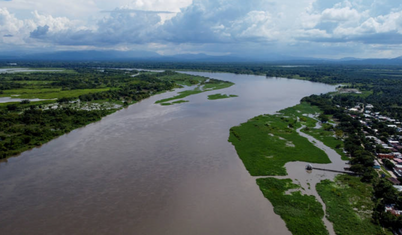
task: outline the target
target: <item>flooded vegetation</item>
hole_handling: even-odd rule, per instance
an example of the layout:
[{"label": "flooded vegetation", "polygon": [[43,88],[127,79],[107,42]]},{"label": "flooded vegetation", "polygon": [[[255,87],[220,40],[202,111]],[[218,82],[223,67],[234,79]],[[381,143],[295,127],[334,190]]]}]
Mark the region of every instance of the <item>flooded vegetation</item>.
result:
[{"label": "flooded vegetation", "polygon": [[231,95],[223,94],[212,94],[214,95],[209,95],[208,98],[209,100],[213,100],[222,99],[231,98],[238,97],[237,95],[229,94]]}]

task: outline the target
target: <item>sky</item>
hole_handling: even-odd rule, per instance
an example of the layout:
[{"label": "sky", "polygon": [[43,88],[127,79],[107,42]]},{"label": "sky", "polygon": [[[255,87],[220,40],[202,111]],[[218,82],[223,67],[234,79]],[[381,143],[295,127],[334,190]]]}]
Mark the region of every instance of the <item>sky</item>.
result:
[{"label": "sky", "polygon": [[368,58],[390,58],[402,56],[402,1],[398,0],[213,0],[89,0],[0,0],[0,53],[32,53],[60,51],[95,50],[142,51],[156,52],[161,55],[194,54],[249,56],[261,58],[280,55],[296,57],[339,58],[349,57]]}]

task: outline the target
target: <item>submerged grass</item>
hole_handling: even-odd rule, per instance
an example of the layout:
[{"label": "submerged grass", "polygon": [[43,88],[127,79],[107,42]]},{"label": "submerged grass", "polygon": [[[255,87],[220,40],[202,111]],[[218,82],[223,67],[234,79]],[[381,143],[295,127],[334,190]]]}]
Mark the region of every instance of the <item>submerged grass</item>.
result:
[{"label": "submerged grass", "polygon": [[384,230],[379,226],[374,224],[371,221],[372,209],[375,205],[371,199],[373,190],[371,185],[361,182],[359,177],[355,177],[347,175],[338,175],[335,180],[335,182],[328,180],[321,181],[316,187],[318,193],[326,205],[328,219],[333,223],[336,234],[341,235],[349,235],[384,234],[392,234],[391,232]]},{"label": "submerged grass", "polygon": [[177,100],[179,101],[170,102],[172,103],[167,102],[161,103],[161,105],[166,106],[177,104],[189,102],[188,100]]},{"label": "submerged grass", "polygon": [[214,95],[209,95],[208,98],[210,100],[224,99],[228,98],[237,97],[239,96],[235,95],[229,94],[231,95],[223,94],[212,94]]},{"label": "submerged grass", "polygon": [[295,235],[301,235],[312,234],[312,235],[329,234],[322,220],[324,212],[320,203],[316,200],[314,196],[302,195],[299,190],[286,195],[286,191],[299,188],[299,186],[292,183],[292,180],[288,179],[262,178],[264,179],[257,179],[257,183],[265,197],[270,200],[270,201],[274,207],[274,212],[281,216],[289,230]]}]

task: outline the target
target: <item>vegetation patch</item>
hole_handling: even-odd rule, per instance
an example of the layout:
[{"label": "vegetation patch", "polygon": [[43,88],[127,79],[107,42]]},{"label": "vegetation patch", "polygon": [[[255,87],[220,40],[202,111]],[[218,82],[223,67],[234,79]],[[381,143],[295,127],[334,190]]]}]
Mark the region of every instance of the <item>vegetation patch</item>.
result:
[{"label": "vegetation patch", "polygon": [[341,157],[342,160],[349,160],[349,159],[343,151],[344,144],[343,143],[342,138],[343,134],[340,130],[334,133],[333,126],[329,124],[325,124],[318,128],[303,128],[302,131],[303,132],[313,137],[318,140],[320,140],[324,144],[329,147],[336,151]]},{"label": "vegetation patch", "polygon": [[170,101],[184,98],[191,95],[198,94],[204,92],[198,87],[192,90],[186,90],[181,92],[180,91],[178,95],[168,98],[156,101],[155,103],[165,103]]},{"label": "vegetation patch", "polygon": [[[302,115],[308,113],[315,113],[317,109],[307,104],[303,103],[281,111],[277,114],[273,115],[262,115],[251,119],[247,122],[235,127],[231,128],[230,132],[229,141],[234,145],[239,156],[243,162],[247,170],[254,176],[287,175],[284,165],[288,162],[295,161],[302,161],[314,163],[331,163],[325,152],[315,146],[305,138],[299,135],[295,130],[302,125],[315,126],[315,120]],[[297,121],[299,116],[304,121]],[[274,156],[269,158],[266,156]]]},{"label": "vegetation patch", "polygon": [[[281,216],[289,230],[295,235],[318,234],[329,234],[322,220],[324,212],[320,203],[316,200],[314,196],[302,195],[300,191],[293,191],[295,189],[299,189],[298,185],[292,183],[292,180],[288,179],[262,178],[264,179],[257,179],[257,183],[265,197],[271,202],[274,207],[274,212]],[[287,194],[286,192],[290,190],[294,192]]]},{"label": "vegetation patch", "polygon": [[177,100],[179,101],[170,102],[172,103],[164,102],[166,103],[161,103],[161,105],[166,106],[177,104],[189,102],[188,100]]},{"label": "vegetation patch", "polygon": [[231,82],[214,79],[210,79],[207,81],[202,81],[195,89],[191,90],[186,90],[181,92],[180,91],[178,95],[168,98],[156,101],[155,103],[166,103],[170,101],[184,98],[188,96],[201,93],[212,90],[215,90],[227,88],[235,84]]},{"label": "vegetation patch", "polygon": [[239,97],[236,95],[229,94],[231,95],[223,94],[212,94],[214,95],[209,95],[208,98],[210,100],[224,99],[228,98]]},{"label": "vegetation patch", "polygon": [[384,234],[393,234],[388,231],[384,230],[379,226],[371,222],[374,203],[371,199],[373,194],[373,188],[371,184],[361,182],[361,178],[347,175],[338,175],[334,182],[327,180],[321,181],[316,187],[318,193],[326,205],[326,210],[327,218],[333,223],[336,234],[349,235]]}]

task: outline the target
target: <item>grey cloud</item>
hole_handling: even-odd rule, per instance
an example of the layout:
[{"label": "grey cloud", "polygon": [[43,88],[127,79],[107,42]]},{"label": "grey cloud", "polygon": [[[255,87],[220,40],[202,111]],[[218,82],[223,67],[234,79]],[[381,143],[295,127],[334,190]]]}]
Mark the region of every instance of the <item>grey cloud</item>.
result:
[{"label": "grey cloud", "polygon": [[12,37],[14,36],[10,34],[7,34],[3,35],[3,37]]},{"label": "grey cloud", "polygon": [[381,33],[366,35],[355,37],[354,40],[362,42],[365,44],[402,44],[402,34],[399,33],[395,31],[393,32]]},{"label": "grey cloud", "polygon": [[306,41],[314,42],[333,43],[357,42],[358,42],[366,44],[390,44],[388,45],[397,44],[402,44],[402,35],[395,31],[391,32],[383,33],[369,34],[356,36],[342,37],[320,38],[321,37],[316,38],[300,37],[296,39]]},{"label": "grey cloud", "polygon": [[72,29],[55,32],[50,31],[48,26],[39,27],[32,32],[31,33],[31,38],[35,38],[44,41],[61,45],[85,45],[102,46],[115,45],[120,43],[143,44],[156,41],[155,36],[157,32],[158,23],[162,20],[157,14],[121,14],[114,12],[110,14],[110,16],[97,22],[98,30],[76,30]]},{"label": "grey cloud", "polygon": [[49,30],[49,26],[47,25],[43,26],[38,26],[35,30],[30,33],[30,37],[33,38],[39,38],[43,37],[47,34]]}]

